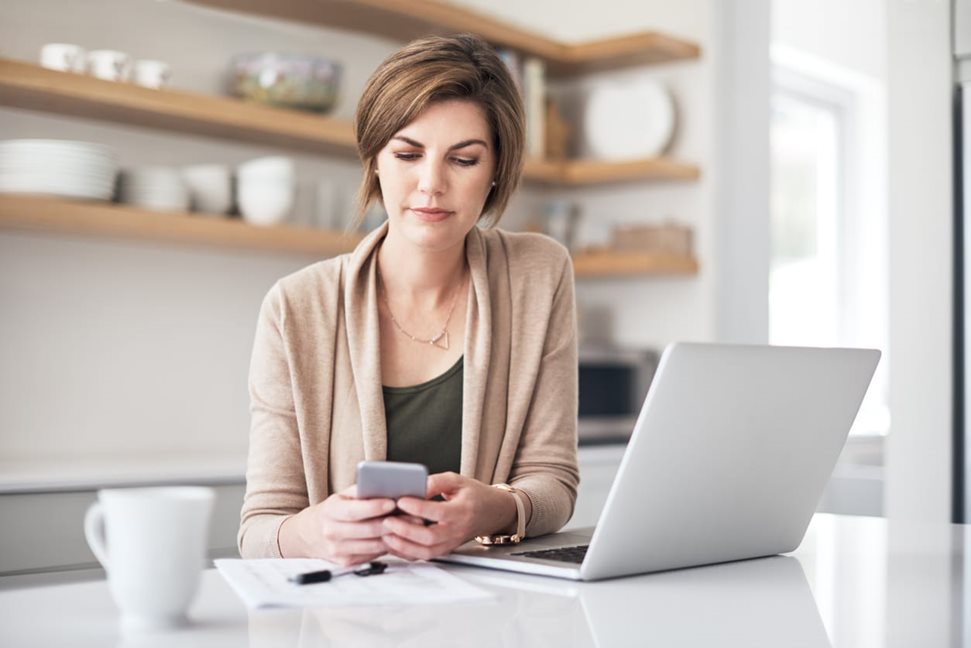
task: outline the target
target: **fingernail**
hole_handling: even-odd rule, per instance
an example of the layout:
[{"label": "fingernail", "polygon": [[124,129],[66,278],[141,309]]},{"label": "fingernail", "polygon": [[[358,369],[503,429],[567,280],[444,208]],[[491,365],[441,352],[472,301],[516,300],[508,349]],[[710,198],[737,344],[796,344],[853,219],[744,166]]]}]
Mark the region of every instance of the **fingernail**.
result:
[{"label": "fingernail", "polygon": [[383,507],[383,510],[388,511],[392,511],[396,506],[395,502],[391,501],[386,501]]}]

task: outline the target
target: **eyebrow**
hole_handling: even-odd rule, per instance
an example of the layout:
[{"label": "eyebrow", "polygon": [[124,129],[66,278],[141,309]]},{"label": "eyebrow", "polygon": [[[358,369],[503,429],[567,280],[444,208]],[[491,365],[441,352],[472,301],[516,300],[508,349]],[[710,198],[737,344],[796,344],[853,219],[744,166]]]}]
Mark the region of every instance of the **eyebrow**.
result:
[{"label": "eyebrow", "polygon": [[[460,149],[473,144],[479,144],[488,148],[488,144],[484,141],[480,139],[467,139],[469,140],[464,140],[449,147],[449,151]],[[393,139],[403,141],[418,148],[425,148],[424,144],[405,136],[398,135],[392,138]]]}]

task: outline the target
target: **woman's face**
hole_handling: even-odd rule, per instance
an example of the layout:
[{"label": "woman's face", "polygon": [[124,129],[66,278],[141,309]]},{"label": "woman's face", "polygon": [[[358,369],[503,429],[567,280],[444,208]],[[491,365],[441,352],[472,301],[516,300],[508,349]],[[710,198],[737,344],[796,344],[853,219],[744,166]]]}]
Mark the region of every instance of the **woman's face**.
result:
[{"label": "woman's face", "polygon": [[399,131],[377,155],[378,177],[385,208],[389,216],[389,236],[401,236],[415,245],[430,251],[442,251],[463,243],[466,235],[476,223],[491,189],[496,162],[492,135],[483,110],[477,103],[463,100],[447,100],[430,104],[417,118]]}]

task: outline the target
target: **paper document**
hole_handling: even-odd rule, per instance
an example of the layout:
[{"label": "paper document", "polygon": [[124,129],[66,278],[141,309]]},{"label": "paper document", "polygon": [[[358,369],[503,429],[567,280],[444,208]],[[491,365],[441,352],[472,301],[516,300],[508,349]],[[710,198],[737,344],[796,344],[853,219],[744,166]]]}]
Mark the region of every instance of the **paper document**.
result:
[{"label": "paper document", "polygon": [[402,561],[389,561],[389,566],[384,574],[363,577],[352,574],[343,575],[323,583],[300,585],[290,582],[289,578],[298,574],[328,569],[343,573],[344,568],[324,560],[310,559],[221,559],[214,561],[216,568],[249,608],[274,607],[319,607],[366,606],[463,602],[489,599],[494,596],[487,591],[472,585],[436,566],[425,563],[409,563]]}]

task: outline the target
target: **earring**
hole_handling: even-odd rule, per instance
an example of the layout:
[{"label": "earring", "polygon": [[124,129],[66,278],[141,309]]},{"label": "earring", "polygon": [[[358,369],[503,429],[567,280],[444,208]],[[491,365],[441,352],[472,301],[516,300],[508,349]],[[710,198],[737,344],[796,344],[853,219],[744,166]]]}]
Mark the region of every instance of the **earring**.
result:
[{"label": "earring", "polygon": [[491,184],[492,187],[495,187],[496,186],[496,182],[494,180]]},{"label": "earring", "polygon": [[375,176],[379,174],[379,170],[378,169],[374,169]]}]

